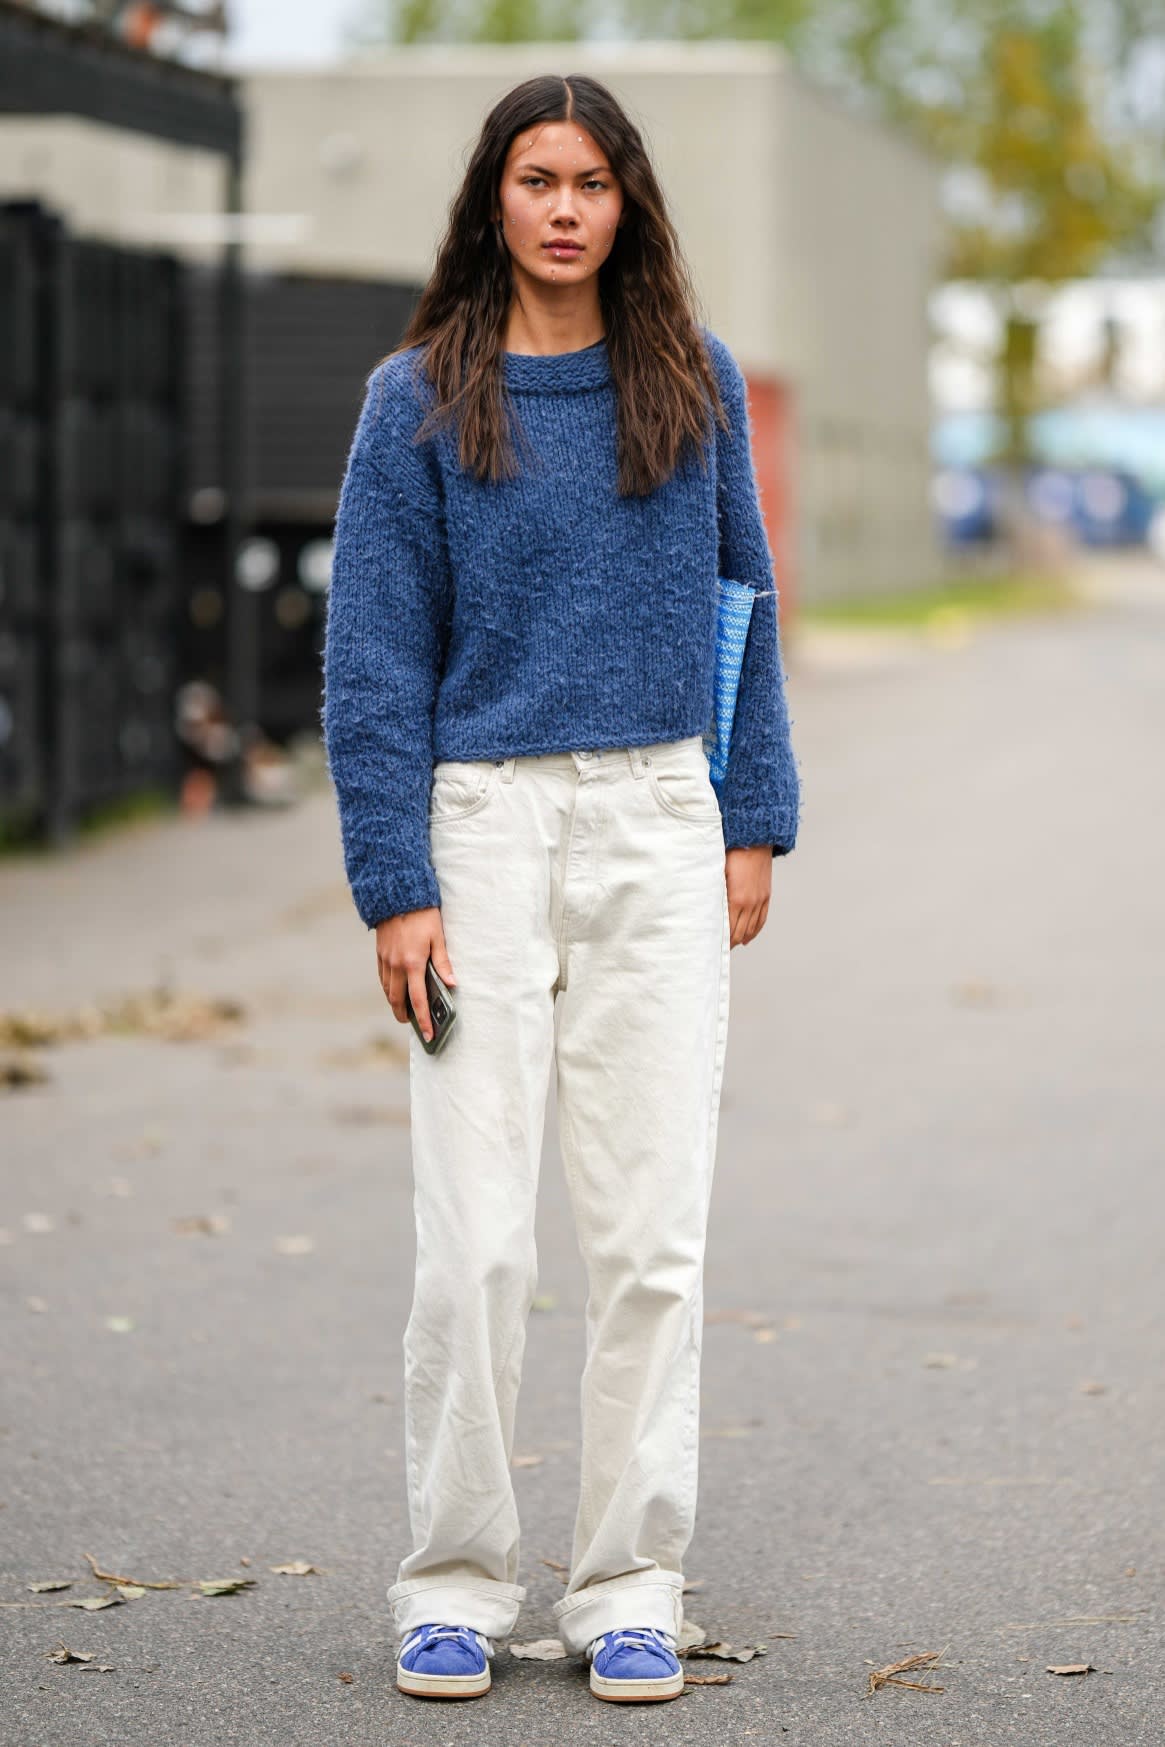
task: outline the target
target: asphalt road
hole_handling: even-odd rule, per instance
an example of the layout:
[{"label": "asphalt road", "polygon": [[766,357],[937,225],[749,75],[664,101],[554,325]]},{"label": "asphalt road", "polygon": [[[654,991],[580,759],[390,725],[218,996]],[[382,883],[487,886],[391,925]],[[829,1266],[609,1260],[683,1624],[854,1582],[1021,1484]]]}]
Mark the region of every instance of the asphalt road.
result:
[{"label": "asphalt road", "polygon": [[[406,1058],[342,879],[331,796],[318,791],[289,813],[140,825],[68,854],[0,861],[0,1007],[74,1016],[89,1003],[166,987],[196,1035],[177,1041],[133,1024],[31,1050],[48,1079],[2,1095],[4,1375],[0,1433],[0,1738],[6,1747],[526,1744],[644,1741],[915,1747],[1130,1747],[1163,1739],[1165,1077],[1162,1073],[1165,894],[1165,572],[1098,571],[1087,609],[982,628],[967,639],[809,639],[789,653],[793,729],[805,787],[801,844],[778,864],[768,928],[732,958],[731,1028],[707,1265],[699,1526],[687,1560],[687,1615],[713,1640],[768,1648],[748,1663],[691,1660],[690,1672],[733,1674],[665,1706],[609,1707],[589,1697],[584,1663],[497,1657],[490,1696],[458,1707],[398,1696],[384,1590],[406,1545],[399,1363],[413,1281]],[[584,1283],[561,1178],[551,1097],[539,1217],[542,1307],[532,1314],[517,1435],[523,1539],[521,1642],[549,1636],[574,1514]],[[87,1553],[105,1573],[180,1583],[93,1613],[60,1604],[111,1589],[91,1576]],[[867,1697],[870,1672],[933,1651],[940,1665],[904,1674],[942,1690],[886,1685]],[[199,1579],[252,1578],[240,1593],[201,1596]],[[238,1020],[199,1014],[207,997],[239,1002]],[[108,1670],[49,1659],[62,1642]]]}]

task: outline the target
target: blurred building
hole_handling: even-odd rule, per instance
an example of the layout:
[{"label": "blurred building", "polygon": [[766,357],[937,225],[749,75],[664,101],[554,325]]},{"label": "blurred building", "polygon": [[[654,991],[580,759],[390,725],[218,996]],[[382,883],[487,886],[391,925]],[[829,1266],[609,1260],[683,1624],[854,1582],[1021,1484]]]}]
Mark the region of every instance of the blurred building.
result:
[{"label": "blurred building", "polygon": [[[709,321],[734,350],[748,378],[758,474],[786,612],[795,600],[902,589],[931,580],[942,565],[930,502],[927,297],[933,286],[941,221],[938,166],[895,132],[859,119],[795,73],[783,52],[767,44],[692,43],[405,46],[318,70],[254,73],[243,81],[249,140],[244,238],[247,266],[269,286],[277,280],[370,281],[397,295],[382,307],[403,310],[426,277],[451,198],[482,117],[505,88],[540,71],[588,72],[610,84],[642,126],[662,179]],[[0,123],[0,195],[38,196],[53,204],[77,231],[135,243],[163,243],[196,262],[222,244],[219,171],[208,159],[77,122],[23,118]],[[301,477],[280,496],[283,520],[301,499],[317,528],[343,461],[334,441],[314,480]],[[368,367],[399,337],[386,330],[369,336]],[[359,379],[344,383],[342,407],[354,419]]]}]

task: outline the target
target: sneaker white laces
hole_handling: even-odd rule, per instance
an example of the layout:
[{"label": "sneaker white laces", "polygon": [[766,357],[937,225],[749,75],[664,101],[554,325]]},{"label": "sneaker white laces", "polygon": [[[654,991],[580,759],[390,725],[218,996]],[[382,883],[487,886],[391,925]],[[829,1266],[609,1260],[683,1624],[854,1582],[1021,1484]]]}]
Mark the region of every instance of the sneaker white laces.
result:
[{"label": "sneaker white laces", "polygon": [[493,1653],[493,1646],[488,1638],[471,1628],[464,1626],[442,1624],[428,1627],[416,1627],[407,1637],[401,1647],[401,1656],[416,1645],[421,1638],[426,1637],[427,1643],[442,1638],[461,1638],[469,1634],[488,1656]]},{"label": "sneaker white laces", "polygon": [[636,1648],[645,1648],[644,1639],[653,1639],[662,1642],[674,1655],[677,1641],[676,1635],[661,1628],[649,1627],[637,1628],[630,1627],[616,1629],[601,1635],[591,1642],[587,1650],[588,1660],[593,1660],[598,1651],[608,1642],[616,1649],[622,1644],[628,1644]]}]

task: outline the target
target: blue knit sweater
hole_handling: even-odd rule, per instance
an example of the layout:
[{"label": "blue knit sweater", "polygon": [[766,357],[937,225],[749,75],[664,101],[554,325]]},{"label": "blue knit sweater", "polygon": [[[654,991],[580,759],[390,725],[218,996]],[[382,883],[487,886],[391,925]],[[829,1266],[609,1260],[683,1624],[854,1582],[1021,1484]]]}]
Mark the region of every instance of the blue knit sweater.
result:
[{"label": "blue knit sweater", "polygon": [[[510,482],[480,482],[459,465],[452,426],[417,446],[412,440],[432,387],[414,374],[419,347],[402,351],[373,370],[352,442],[338,507],[324,654],[323,729],[329,769],[337,797],[346,869],[357,911],[369,929],[395,913],[441,903],[427,835],[432,763],[679,739],[704,732],[711,720],[718,575],[772,589],[773,573],[752,464],[745,380],[729,348],[705,326],[703,333],[732,424],[708,438],[708,471],[688,452],[669,480],[644,499],[617,496],[616,403],[606,340],[559,355],[502,354],[505,384],[529,446],[519,444],[522,474]],[[719,790],[725,844],[794,848],[800,783],[790,740],[775,598],[771,593],[753,605],[725,779]]]}]

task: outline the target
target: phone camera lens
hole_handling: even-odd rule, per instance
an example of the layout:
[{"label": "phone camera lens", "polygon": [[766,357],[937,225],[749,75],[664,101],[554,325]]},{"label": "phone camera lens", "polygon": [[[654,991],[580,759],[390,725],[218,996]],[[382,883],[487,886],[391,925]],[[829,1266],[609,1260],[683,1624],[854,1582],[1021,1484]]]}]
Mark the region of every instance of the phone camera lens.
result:
[{"label": "phone camera lens", "polygon": [[439,1022],[443,1020],[446,1015],[446,1009],[444,1003],[439,1000],[432,1004],[432,1010],[434,1018]]}]

